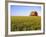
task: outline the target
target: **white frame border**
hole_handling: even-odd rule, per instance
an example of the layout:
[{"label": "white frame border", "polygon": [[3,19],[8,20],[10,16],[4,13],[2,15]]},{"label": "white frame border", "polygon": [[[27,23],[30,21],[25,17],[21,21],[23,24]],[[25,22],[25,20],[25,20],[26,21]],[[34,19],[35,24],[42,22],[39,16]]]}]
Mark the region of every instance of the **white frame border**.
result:
[{"label": "white frame border", "polygon": [[[41,4],[33,4],[29,5],[31,4],[19,3],[10,3],[12,2],[8,3],[8,35],[12,35],[21,34],[27,34],[31,33],[29,34],[39,33],[43,33],[43,5]],[[41,6],[42,10],[41,8],[41,30],[31,31],[17,31],[13,32],[9,31],[11,30],[11,25],[9,24],[11,24],[10,20],[11,22],[10,17],[10,6],[13,5],[17,5],[28,6]]]}]

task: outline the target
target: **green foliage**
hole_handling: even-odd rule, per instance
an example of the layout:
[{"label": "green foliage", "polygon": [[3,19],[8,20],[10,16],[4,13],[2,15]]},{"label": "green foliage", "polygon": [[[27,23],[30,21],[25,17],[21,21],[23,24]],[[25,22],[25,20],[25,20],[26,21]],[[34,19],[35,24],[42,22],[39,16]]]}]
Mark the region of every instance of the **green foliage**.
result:
[{"label": "green foliage", "polygon": [[11,31],[28,31],[33,30],[37,30],[41,29],[41,17],[39,16],[11,16]]}]

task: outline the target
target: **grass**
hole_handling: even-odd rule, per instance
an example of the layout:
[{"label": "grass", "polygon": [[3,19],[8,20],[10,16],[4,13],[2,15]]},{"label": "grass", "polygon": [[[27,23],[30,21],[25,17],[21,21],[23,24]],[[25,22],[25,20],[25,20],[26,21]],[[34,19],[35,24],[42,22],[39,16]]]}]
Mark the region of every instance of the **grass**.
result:
[{"label": "grass", "polygon": [[36,30],[40,30],[41,28],[41,17],[39,16],[11,16],[11,31],[25,31]]}]

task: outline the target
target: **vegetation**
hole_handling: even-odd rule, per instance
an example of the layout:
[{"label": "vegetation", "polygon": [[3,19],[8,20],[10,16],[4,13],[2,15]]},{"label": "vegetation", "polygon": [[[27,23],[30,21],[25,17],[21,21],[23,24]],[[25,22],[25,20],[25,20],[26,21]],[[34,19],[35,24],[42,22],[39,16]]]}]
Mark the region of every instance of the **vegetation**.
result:
[{"label": "vegetation", "polygon": [[11,31],[25,31],[36,30],[40,30],[41,28],[41,17],[39,16],[11,16]]}]

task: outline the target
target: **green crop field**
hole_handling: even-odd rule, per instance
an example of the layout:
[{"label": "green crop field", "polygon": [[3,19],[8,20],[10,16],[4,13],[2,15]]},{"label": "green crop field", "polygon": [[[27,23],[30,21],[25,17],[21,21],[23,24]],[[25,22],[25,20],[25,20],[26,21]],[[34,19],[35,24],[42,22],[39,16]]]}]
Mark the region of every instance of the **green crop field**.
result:
[{"label": "green crop field", "polygon": [[25,31],[36,30],[40,30],[41,28],[41,16],[11,16],[11,31]]}]

